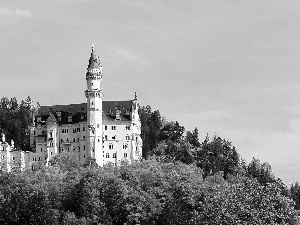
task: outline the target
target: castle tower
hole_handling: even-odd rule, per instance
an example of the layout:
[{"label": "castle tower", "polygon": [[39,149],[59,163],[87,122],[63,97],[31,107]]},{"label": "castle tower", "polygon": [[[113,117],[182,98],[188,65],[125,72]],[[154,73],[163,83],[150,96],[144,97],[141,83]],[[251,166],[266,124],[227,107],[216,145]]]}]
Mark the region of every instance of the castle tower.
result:
[{"label": "castle tower", "polygon": [[86,131],[88,156],[95,158],[98,165],[103,167],[102,132],[102,103],[103,93],[101,90],[102,71],[102,67],[100,63],[100,58],[96,56],[96,53],[93,45],[86,74],[87,88],[85,95],[87,99],[87,125],[88,129]]}]

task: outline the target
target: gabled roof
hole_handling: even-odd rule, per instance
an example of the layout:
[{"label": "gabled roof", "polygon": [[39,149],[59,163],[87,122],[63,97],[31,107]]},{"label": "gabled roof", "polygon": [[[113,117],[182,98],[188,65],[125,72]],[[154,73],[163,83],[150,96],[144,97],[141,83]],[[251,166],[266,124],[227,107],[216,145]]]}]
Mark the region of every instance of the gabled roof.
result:
[{"label": "gabled roof", "polygon": [[[41,121],[47,121],[48,117],[53,114],[59,124],[78,123],[87,120],[87,103],[81,103],[77,104],[62,105],[46,106],[41,106],[38,113],[41,117]],[[131,121],[131,117],[130,113],[132,112],[132,108],[133,100],[126,100],[124,101],[102,101],[103,105],[102,104],[103,118],[103,124],[120,124],[127,123]],[[72,117],[72,122],[68,122],[68,117],[70,114]],[[61,117],[60,122],[58,119],[58,112],[61,112]],[[116,120],[117,113],[119,114],[120,120]]]}]

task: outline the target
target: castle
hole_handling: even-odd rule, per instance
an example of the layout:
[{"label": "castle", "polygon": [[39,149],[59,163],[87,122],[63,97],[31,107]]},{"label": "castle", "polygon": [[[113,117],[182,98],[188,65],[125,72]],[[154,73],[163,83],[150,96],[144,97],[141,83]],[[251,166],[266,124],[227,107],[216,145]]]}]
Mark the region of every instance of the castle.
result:
[{"label": "castle", "polygon": [[[117,166],[122,160],[126,160],[130,163],[136,160],[140,160],[142,156],[141,124],[139,119],[137,98],[135,94],[134,100],[108,101],[103,100],[104,95],[101,89],[102,73],[102,68],[99,56],[98,58],[93,46],[86,74],[87,89],[85,91],[86,103],[64,105],[46,106],[40,106],[37,113],[34,117],[32,126],[30,126],[30,142],[33,152],[28,152],[16,151],[13,147],[13,142],[10,146],[2,137],[2,151],[1,160],[6,164],[2,168],[10,171],[13,167],[22,169],[26,167],[34,169],[39,168],[43,165],[47,165],[52,158],[62,153],[67,152],[74,154],[80,162],[84,162],[89,158],[93,158],[99,166],[109,163]],[[10,167],[8,164],[14,164]]]}]

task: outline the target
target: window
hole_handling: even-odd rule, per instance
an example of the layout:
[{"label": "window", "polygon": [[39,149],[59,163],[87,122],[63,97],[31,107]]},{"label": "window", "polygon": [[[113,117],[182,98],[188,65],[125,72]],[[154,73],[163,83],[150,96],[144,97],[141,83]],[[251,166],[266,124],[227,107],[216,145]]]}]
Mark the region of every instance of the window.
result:
[{"label": "window", "polygon": [[54,132],[50,131],[50,137],[53,137],[53,133]]},{"label": "window", "polygon": [[85,131],[85,127],[84,128],[83,126],[82,131]]},{"label": "window", "polygon": [[51,154],[52,156],[52,151]]},{"label": "window", "polygon": [[61,139],[61,143],[63,143],[63,139]]},{"label": "window", "polygon": [[126,126],[125,128],[126,130],[130,130],[130,126]]},{"label": "window", "polygon": [[33,135],[35,135],[35,131],[33,131]]},{"label": "window", "polygon": [[107,130],[107,125],[105,125],[105,130]]},{"label": "window", "polygon": [[127,153],[124,153],[124,158],[127,158]]},{"label": "window", "polygon": [[113,135],[112,138],[114,141],[116,139],[116,135]]},{"label": "window", "polygon": [[106,158],[109,158],[109,153],[106,153]]},{"label": "window", "polygon": [[77,142],[79,142],[79,138],[77,138]]},{"label": "window", "polygon": [[39,156],[38,161],[41,161],[41,157],[40,158]]},{"label": "window", "polygon": [[83,136],[83,140],[85,140],[85,136]]},{"label": "window", "polygon": [[85,154],[84,157],[85,159]]},{"label": "window", "polygon": [[80,146],[78,146],[78,152],[80,152]]},{"label": "window", "polygon": [[15,157],[12,157],[12,160],[15,160]]},{"label": "window", "polygon": [[107,135],[105,135],[105,140],[107,140]]},{"label": "window", "polygon": [[116,158],[116,153],[113,153],[113,158]]},{"label": "window", "polygon": [[43,151],[42,147],[41,149],[41,153]]},{"label": "window", "polygon": [[113,144],[109,144],[109,149],[113,149]]},{"label": "window", "polygon": [[45,160],[47,160],[47,156],[45,156]]},{"label": "window", "polygon": [[130,138],[128,134],[126,136],[126,140],[130,140]]},{"label": "window", "polygon": [[100,139],[98,139],[98,142],[100,142]]},{"label": "window", "polygon": [[116,130],[116,126],[111,126],[112,130]]},{"label": "window", "polygon": [[123,149],[127,149],[128,145],[127,144],[123,144]]},{"label": "window", "polygon": [[93,106],[93,102],[91,102],[92,107]]},{"label": "window", "polygon": [[83,147],[83,150],[85,150],[85,144]]}]

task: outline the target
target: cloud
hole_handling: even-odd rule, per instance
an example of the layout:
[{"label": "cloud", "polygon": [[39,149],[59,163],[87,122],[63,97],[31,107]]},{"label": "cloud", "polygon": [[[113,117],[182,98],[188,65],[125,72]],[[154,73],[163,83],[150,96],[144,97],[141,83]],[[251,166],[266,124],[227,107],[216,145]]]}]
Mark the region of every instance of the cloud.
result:
[{"label": "cloud", "polygon": [[6,16],[14,16],[29,17],[30,15],[30,11],[26,10],[23,10],[19,9],[13,10],[5,8],[0,8],[0,17],[1,15]]}]

